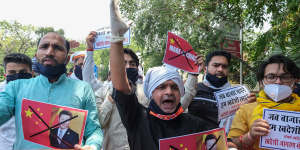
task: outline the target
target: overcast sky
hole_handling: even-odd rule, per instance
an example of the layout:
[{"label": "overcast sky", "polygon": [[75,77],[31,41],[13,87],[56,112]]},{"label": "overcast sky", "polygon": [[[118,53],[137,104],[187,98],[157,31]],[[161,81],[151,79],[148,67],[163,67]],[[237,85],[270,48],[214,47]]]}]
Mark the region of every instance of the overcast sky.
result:
[{"label": "overcast sky", "polygon": [[[79,40],[84,40],[87,35],[90,31],[100,29],[98,28],[109,26],[109,0],[0,0],[0,20],[14,21],[15,20],[23,24],[27,25],[31,24],[38,27],[53,27],[56,29],[62,28],[65,32],[65,36],[72,39]],[[267,31],[270,27],[269,23],[264,25],[263,31]]]},{"label": "overcast sky", "polygon": [[77,40],[84,40],[87,35],[89,31],[98,29],[105,26],[109,26],[109,0],[0,0],[0,20],[14,21],[15,20],[23,24],[29,25],[30,24],[40,27],[42,26],[53,27],[56,29],[62,28],[65,32],[65,36]]}]

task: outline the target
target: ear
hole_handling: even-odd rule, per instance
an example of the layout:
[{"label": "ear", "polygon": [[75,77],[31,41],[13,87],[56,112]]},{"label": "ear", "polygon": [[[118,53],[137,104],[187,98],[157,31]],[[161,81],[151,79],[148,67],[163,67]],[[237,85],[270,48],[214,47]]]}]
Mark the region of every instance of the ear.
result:
[{"label": "ear", "polygon": [[206,65],[203,69],[204,73],[205,75],[207,71],[207,66]]}]

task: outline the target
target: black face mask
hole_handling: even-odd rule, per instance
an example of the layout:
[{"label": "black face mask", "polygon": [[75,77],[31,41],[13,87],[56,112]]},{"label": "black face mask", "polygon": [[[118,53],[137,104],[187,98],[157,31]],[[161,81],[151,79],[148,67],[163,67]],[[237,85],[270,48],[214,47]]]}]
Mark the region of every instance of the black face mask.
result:
[{"label": "black face mask", "polygon": [[7,75],[6,78],[7,83],[11,81],[13,81],[19,79],[27,79],[32,78],[32,74],[28,73],[18,73],[11,75]]},{"label": "black face mask", "polygon": [[138,79],[138,69],[136,68],[126,68],[127,77],[134,85],[135,83]]},{"label": "black face mask", "polygon": [[83,79],[82,72],[82,70],[81,66],[77,65],[75,65],[75,69],[74,72],[76,77],[81,80]]},{"label": "black face mask", "polygon": [[226,76],[219,78],[215,75],[213,75],[209,73],[206,74],[206,79],[214,86],[218,88],[222,86],[226,83],[228,82],[227,77],[228,76]]},{"label": "black face mask", "polygon": [[39,73],[45,76],[50,80],[56,79],[60,77],[61,75],[65,73],[67,69],[66,70],[66,65],[64,64],[59,64],[55,66],[45,66],[39,63],[37,63],[37,67],[38,73]]}]

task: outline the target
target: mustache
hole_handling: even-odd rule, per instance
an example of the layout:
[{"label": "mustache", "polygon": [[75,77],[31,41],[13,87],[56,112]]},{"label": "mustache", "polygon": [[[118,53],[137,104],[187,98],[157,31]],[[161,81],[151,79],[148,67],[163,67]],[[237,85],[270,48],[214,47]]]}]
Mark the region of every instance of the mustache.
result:
[{"label": "mustache", "polygon": [[58,64],[57,60],[53,57],[55,56],[50,55],[48,56],[44,56],[46,57],[42,58],[41,62],[43,63],[48,59],[49,59],[55,62],[55,64]]},{"label": "mustache", "polygon": [[225,77],[225,74],[223,72],[219,72],[215,74],[217,75],[215,76],[220,76]]},{"label": "mustache", "polygon": [[163,103],[168,102],[175,102],[176,98],[175,95],[164,95],[163,98]]}]

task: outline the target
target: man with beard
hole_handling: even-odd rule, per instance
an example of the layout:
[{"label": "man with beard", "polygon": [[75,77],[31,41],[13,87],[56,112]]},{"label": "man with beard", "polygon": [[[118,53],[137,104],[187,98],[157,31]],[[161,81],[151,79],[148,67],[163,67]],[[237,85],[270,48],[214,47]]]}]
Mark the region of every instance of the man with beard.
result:
[{"label": "man with beard", "polygon": [[112,35],[111,39],[110,60],[111,77],[114,89],[113,94],[113,99],[118,109],[120,117],[124,126],[126,129],[128,137],[129,146],[131,150],[152,150],[159,149],[159,139],[177,136],[184,135],[207,130],[216,127],[206,123],[202,120],[191,115],[183,112],[184,111],[180,103],[180,99],[184,94],[184,87],[182,79],[177,71],[163,67],[156,67],[149,70],[146,75],[144,83],[144,93],[150,101],[149,106],[145,107],[138,103],[138,99],[135,93],[135,87],[128,79],[126,73],[125,68],[119,66],[125,66],[123,46],[122,42],[124,38],[123,35],[128,29],[128,25],[123,22],[119,15],[119,11],[116,0],[112,0],[110,8],[111,12],[111,27]]},{"label": "man with beard", "polygon": [[[226,133],[229,130],[233,116],[224,119],[219,122],[218,119],[218,111],[217,104],[216,100],[214,96],[214,92],[227,88],[230,88],[231,86],[227,78],[229,70],[229,66],[231,58],[231,54],[225,51],[214,51],[207,54],[205,62],[205,74],[203,82],[198,84],[197,94],[192,101],[188,108],[188,112],[193,115],[203,119],[209,122],[221,127],[225,127]],[[255,101],[255,94],[250,94],[247,101]]]},{"label": "man with beard", "polygon": [[[2,92],[7,84],[15,80],[22,79],[28,79],[32,77],[32,64],[31,59],[27,56],[23,54],[19,53],[11,53],[13,54],[9,54],[4,57],[3,62],[5,73],[6,80],[0,83],[0,92]],[[6,123],[0,126],[0,150],[12,150],[13,148],[13,144],[15,140],[16,136],[15,121],[15,117],[11,117]]]},{"label": "man with beard", "polygon": [[98,114],[95,102],[95,98],[92,89],[87,83],[77,80],[71,79],[66,76],[66,65],[68,56],[69,48],[68,42],[63,37],[56,33],[50,32],[41,38],[38,43],[38,49],[36,53],[38,72],[40,75],[35,78],[24,80],[17,80],[7,85],[4,91],[0,93],[0,126],[14,115],[15,115],[16,119],[17,138],[14,144],[14,150],[40,149],[44,149],[48,147],[28,141],[24,139],[21,115],[22,107],[22,99],[24,98],[46,103],[80,109],[88,110],[88,114],[85,128],[83,146],[77,144],[74,148],[77,150],[87,150],[94,149],[92,150],[100,149],[102,140],[102,132],[98,120]]}]

